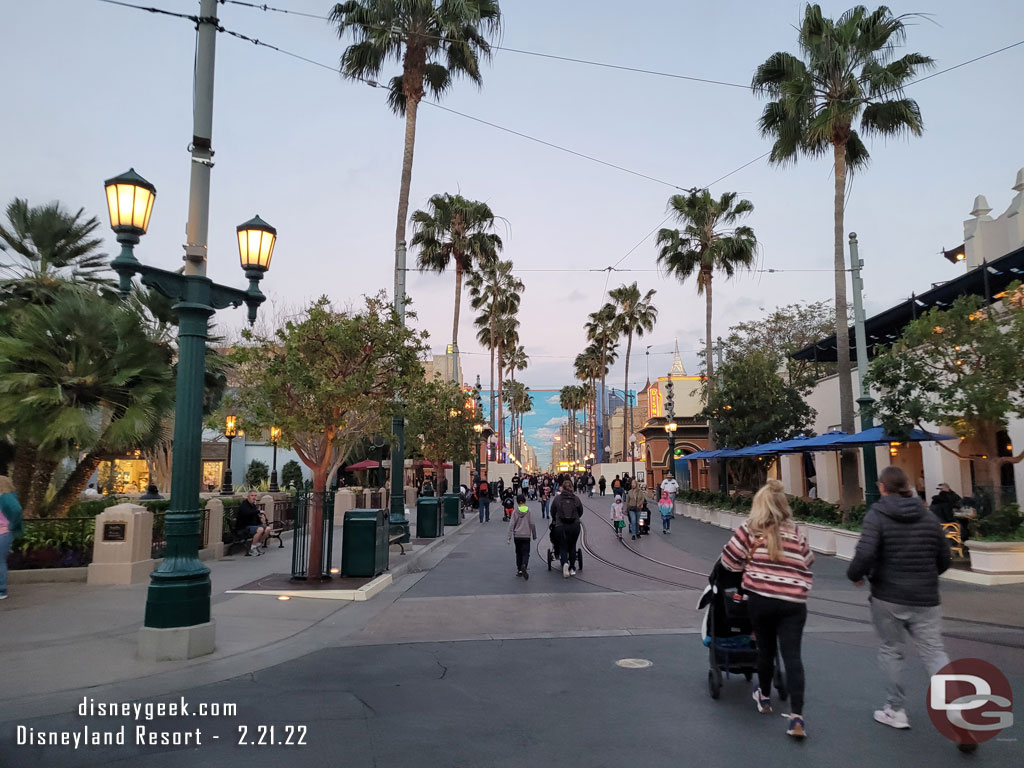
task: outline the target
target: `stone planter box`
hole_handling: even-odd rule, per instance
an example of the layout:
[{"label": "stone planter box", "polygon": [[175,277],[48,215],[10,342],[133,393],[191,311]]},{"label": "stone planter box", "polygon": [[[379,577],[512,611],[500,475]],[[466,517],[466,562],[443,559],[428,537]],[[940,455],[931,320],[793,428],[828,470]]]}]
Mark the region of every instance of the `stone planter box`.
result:
[{"label": "stone planter box", "polygon": [[705,516],[704,521],[712,525],[717,526],[718,524],[720,514],[720,510],[711,508],[705,509]]},{"label": "stone planter box", "polygon": [[812,551],[823,554],[834,555],[836,552],[836,542],[835,529],[827,526],[809,523],[805,525],[810,546]]},{"label": "stone planter box", "polygon": [[687,518],[693,519],[697,519],[698,513],[698,508],[693,505],[686,503],[681,503],[678,505],[682,515]]},{"label": "stone planter box", "polygon": [[846,560],[852,560],[854,556],[856,545],[859,540],[860,536],[859,532],[838,528],[834,528],[835,557]]},{"label": "stone planter box", "polygon": [[994,575],[1024,575],[1024,542],[1001,542],[979,541],[969,540],[967,544],[969,550],[971,563],[971,570],[978,573]]}]

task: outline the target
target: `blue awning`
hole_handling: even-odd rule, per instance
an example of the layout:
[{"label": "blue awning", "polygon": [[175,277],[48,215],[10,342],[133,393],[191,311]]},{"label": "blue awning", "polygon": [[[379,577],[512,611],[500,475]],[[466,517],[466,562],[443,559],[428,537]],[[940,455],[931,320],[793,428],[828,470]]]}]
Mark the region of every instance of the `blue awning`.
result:
[{"label": "blue awning", "polygon": [[883,426],[876,426],[855,434],[845,436],[836,441],[839,447],[863,445],[944,440],[958,439],[954,436],[931,433],[918,429],[911,429],[907,435],[894,435],[887,433]]}]

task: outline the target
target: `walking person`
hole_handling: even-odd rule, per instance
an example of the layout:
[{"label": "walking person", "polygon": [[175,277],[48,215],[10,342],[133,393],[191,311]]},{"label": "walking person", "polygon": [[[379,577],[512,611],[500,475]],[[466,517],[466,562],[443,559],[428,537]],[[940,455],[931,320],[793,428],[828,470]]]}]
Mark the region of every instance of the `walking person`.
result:
[{"label": "walking person", "polygon": [[622,540],[622,531],[625,526],[625,506],[621,496],[616,495],[611,506],[611,517],[616,535],[618,539]]},{"label": "walking person", "polygon": [[0,600],[5,600],[8,596],[7,590],[8,570],[7,560],[13,541],[23,535],[24,530],[21,506],[17,498],[15,490],[9,478],[4,475],[0,475]]},{"label": "walking person", "polygon": [[611,490],[613,495],[624,493],[621,481],[618,475],[614,475],[611,484]]},{"label": "walking person", "polygon": [[551,506],[551,515],[554,526],[555,538],[559,545],[559,554],[564,578],[576,574],[575,566],[576,558],[576,546],[579,536],[581,527],[580,522],[583,512],[582,502],[574,492],[572,479],[568,479],[563,482],[561,493],[553,499]]},{"label": "walking person", "polygon": [[479,522],[484,523],[489,521],[489,508],[490,504],[489,487],[487,481],[482,479],[478,487],[477,492],[479,507],[478,506]]},{"label": "walking person", "polygon": [[749,616],[758,645],[758,687],[752,692],[759,713],[772,713],[771,692],[777,649],[781,651],[791,703],[787,734],[800,740],[806,736],[803,714],[805,680],[801,654],[802,635],[807,616],[807,596],[813,581],[810,567],[814,559],[805,535],[795,524],[781,481],[771,478],[754,496],[749,519],[738,528],[723,550],[720,563],[728,570],[743,573],[742,587],[747,596]]},{"label": "walking person", "polygon": [[631,539],[636,541],[640,533],[638,527],[638,520],[646,499],[642,486],[638,483],[633,485],[627,494],[625,503],[630,527]]},{"label": "walking person", "polygon": [[658,507],[661,515],[663,530],[663,534],[669,534],[674,509],[674,505],[667,491],[662,490],[661,496],[658,503]]},{"label": "walking person", "polygon": [[596,481],[592,474],[588,472],[586,478],[587,490],[588,494],[588,498],[592,498],[594,493],[594,488],[596,484]]},{"label": "walking person", "polygon": [[605,478],[602,473],[598,481],[599,493],[601,497],[605,496],[607,483]]},{"label": "walking person", "polygon": [[519,494],[516,499],[518,506],[511,519],[508,534],[509,543],[514,541],[517,571],[516,575],[528,580],[528,565],[531,547],[531,540],[536,540],[536,528],[530,517],[530,511],[524,494]]},{"label": "walking person", "polygon": [[670,500],[674,504],[679,488],[678,483],[672,474],[668,474],[663,480],[660,487],[663,492],[667,492]]},{"label": "walking person", "polygon": [[939,521],[914,492],[904,471],[898,467],[888,466],[879,474],[878,485],[881,497],[866,514],[854,557],[847,570],[847,577],[861,587],[866,576],[871,585],[870,608],[875,629],[880,641],[879,664],[886,679],[887,697],[884,707],[874,712],[874,720],[900,730],[909,728],[902,677],[907,639],[912,638],[929,675],[933,675],[950,662],[943,645],[940,623],[939,575],[948,569],[952,557]]},{"label": "walking person", "polygon": [[540,488],[541,502],[542,519],[546,519],[550,518],[550,513],[549,509],[551,498],[551,488],[549,484],[545,484]]}]

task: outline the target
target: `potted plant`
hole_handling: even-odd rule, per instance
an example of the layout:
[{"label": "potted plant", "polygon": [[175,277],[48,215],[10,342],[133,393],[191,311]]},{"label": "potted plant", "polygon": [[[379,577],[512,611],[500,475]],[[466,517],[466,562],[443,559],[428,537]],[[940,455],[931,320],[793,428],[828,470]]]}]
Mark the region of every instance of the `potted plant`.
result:
[{"label": "potted plant", "polygon": [[986,517],[978,519],[978,537],[967,542],[970,556],[972,571],[988,575],[1008,577],[1010,581],[1024,581],[1024,527],[1018,504],[1010,504]]}]

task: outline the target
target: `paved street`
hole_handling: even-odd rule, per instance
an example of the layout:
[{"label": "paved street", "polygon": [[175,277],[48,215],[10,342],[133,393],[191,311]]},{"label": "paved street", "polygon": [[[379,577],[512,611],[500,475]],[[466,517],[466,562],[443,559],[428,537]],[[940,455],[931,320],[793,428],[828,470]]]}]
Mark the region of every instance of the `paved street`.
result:
[{"label": "paved street", "polygon": [[[670,537],[655,532],[638,543],[617,541],[604,521],[608,499],[586,499],[584,571],[569,581],[545,566],[546,526],[539,520],[529,582],[515,577],[513,554],[499,510],[486,525],[469,518],[437,552],[372,600],[320,608],[326,614],[289,639],[268,635],[266,647],[180,668],[180,686],[168,685],[172,672],[80,690],[41,715],[21,717],[19,701],[43,713],[29,682],[18,691],[0,690],[0,763],[4,768],[110,766],[517,766],[555,763],[564,766],[734,766],[879,766],[901,761],[908,765],[1015,765],[1024,761],[1020,724],[967,758],[932,728],[923,705],[927,678],[915,659],[908,669],[910,731],[898,732],[873,723],[871,713],[884,696],[875,661],[875,638],[866,620],[866,593],[845,583],[843,562],[819,556],[804,650],[808,678],[806,714],[810,739],[797,745],[785,737],[782,717],[757,715],[742,676],[728,681],[718,702],[706,694],[707,652],[699,640],[700,615],[694,608],[706,571],[727,537],[727,531],[676,517]],[[947,642],[952,656],[977,656],[999,665],[1017,691],[1024,691],[1024,587],[982,588],[944,582],[945,609]],[[173,701],[237,703],[237,715],[224,717],[158,717],[152,721],[78,716],[69,702],[87,696],[98,702]],[[48,731],[111,730],[127,724],[127,745],[83,748],[14,746],[17,725]],[[200,731],[200,745],[134,746],[137,725],[163,732]],[[252,640],[261,636],[260,614],[276,632],[276,599],[250,597]],[[237,744],[261,739],[304,740],[306,745]],[[616,666],[622,658],[651,661],[645,669]],[[249,672],[224,675],[226,664],[240,670],[250,659]],[[291,600],[288,609],[317,601]],[[221,682],[202,684],[204,673]]]}]

